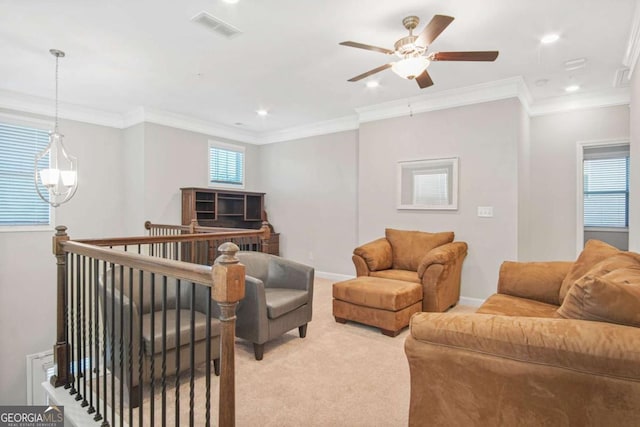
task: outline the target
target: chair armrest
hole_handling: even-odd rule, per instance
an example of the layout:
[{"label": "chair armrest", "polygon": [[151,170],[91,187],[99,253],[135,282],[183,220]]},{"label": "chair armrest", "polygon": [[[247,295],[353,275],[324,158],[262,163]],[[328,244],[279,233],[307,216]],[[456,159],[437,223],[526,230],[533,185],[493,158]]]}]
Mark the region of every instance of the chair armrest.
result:
[{"label": "chair armrest", "polygon": [[562,282],[571,267],[573,263],[566,261],[538,262],[516,262],[506,261],[501,265],[499,274],[498,285],[498,293],[524,298],[531,299],[555,305],[559,305],[559,293]]},{"label": "chair armrest", "polygon": [[267,321],[268,323],[265,289],[263,281],[251,276],[245,276],[245,296],[238,304],[236,312],[236,336],[257,343],[263,343],[267,341],[268,337],[268,332]]},{"label": "chair armrest", "polygon": [[[375,271],[384,270],[392,268],[393,260],[391,245],[387,239],[383,237],[355,248],[353,252],[354,256],[362,257],[369,271]],[[356,269],[358,272],[358,264],[356,264]]]},{"label": "chair armrest", "polygon": [[435,248],[428,252],[421,261],[417,271],[420,278],[423,278],[425,272],[431,265],[438,264],[442,265],[451,264],[466,256],[468,245],[464,242],[451,242]]},{"label": "chair armrest", "polygon": [[544,365],[544,369],[551,367],[559,367],[584,373],[629,379],[640,381],[640,335],[637,328],[607,323],[568,319],[521,317],[468,313],[418,313],[410,321],[410,336],[416,341],[474,353],[481,357],[490,356]]},{"label": "chair armrest", "polygon": [[264,283],[266,287],[270,288],[274,287],[291,289],[313,291],[314,268],[297,262],[274,256],[270,258],[267,277]]}]

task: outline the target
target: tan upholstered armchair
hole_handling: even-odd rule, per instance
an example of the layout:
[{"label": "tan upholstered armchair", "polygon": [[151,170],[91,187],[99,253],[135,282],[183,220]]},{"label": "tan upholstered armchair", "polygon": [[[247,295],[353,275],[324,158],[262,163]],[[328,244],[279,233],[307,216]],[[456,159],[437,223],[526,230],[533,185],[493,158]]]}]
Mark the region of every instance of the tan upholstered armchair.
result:
[{"label": "tan upholstered armchair", "polygon": [[365,244],[355,249],[352,257],[356,270],[357,276],[369,276],[420,283],[423,287],[422,311],[443,312],[458,302],[460,294],[460,282],[462,265],[467,252],[467,244],[463,242],[454,242],[454,232],[431,233],[416,231],[385,229],[385,237]]}]

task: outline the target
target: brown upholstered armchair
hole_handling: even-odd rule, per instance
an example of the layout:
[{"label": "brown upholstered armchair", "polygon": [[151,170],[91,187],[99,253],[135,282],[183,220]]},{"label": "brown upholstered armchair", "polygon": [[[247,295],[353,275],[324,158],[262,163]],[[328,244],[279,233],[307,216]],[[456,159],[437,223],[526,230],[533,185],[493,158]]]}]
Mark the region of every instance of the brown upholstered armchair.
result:
[{"label": "brown upholstered armchair", "polygon": [[458,302],[460,294],[460,283],[462,264],[467,253],[467,244],[463,242],[454,242],[454,232],[431,233],[416,231],[386,229],[384,237],[355,248],[352,258],[356,269],[357,276],[370,276],[419,283],[423,285],[423,311],[438,312],[444,311]]}]

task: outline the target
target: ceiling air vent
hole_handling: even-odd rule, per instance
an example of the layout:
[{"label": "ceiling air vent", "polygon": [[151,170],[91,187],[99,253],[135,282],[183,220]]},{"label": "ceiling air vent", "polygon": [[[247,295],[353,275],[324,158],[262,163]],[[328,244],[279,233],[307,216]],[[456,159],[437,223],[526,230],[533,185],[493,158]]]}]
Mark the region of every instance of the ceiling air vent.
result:
[{"label": "ceiling air vent", "polygon": [[239,29],[204,11],[201,11],[193,17],[192,16],[191,21],[199,24],[203,26],[209,30],[217,34],[226,38],[230,39],[242,33]]}]

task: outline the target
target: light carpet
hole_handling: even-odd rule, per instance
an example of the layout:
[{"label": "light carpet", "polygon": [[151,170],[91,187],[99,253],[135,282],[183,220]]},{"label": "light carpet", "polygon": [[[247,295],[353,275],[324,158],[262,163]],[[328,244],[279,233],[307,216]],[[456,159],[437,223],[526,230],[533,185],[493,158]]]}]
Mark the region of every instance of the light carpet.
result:
[{"label": "light carpet", "polygon": [[[332,281],[316,278],[314,287],[313,320],[309,324],[306,338],[300,339],[296,329],[265,345],[264,359],[260,362],[254,359],[252,343],[236,339],[236,426],[407,426],[408,414],[410,388],[408,363],[403,348],[408,328],[393,338],[382,335],[378,329],[350,322],[343,324],[336,323],[332,315]],[[200,367],[197,374],[194,425],[204,425],[204,368]],[[187,425],[189,421],[189,377],[182,375],[181,382],[180,425]],[[212,375],[211,412],[211,425],[217,425],[219,380]],[[175,388],[167,388],[167,424],[174,425]],[[156,392],[155,424],[160,426],[160,395]],[[145,424],[149,424],[149,397],[144,401]],[[452,311],[475,311],[472,307],[457,306]]]}]

